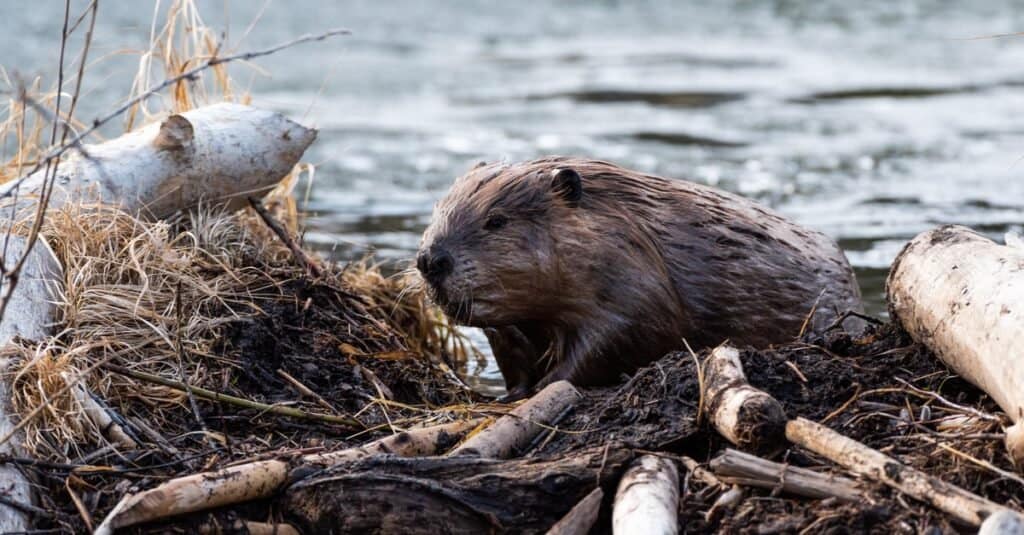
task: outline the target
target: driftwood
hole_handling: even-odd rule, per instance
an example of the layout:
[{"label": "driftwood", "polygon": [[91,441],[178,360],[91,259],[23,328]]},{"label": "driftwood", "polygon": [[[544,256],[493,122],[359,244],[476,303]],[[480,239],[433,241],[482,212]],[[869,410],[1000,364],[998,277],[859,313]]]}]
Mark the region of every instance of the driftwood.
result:
[{"label": "driftwood", "polygon": [[891,314],[915,340],[927,346],[945,363],[963,377],[989,394],[1016,424],[1006,431],[1007,446],[1013,460],[1019,464],[1024,463],[1024,347],[1020,342],[1024,337],[1024,249],[1000,245],[964,227],[944,226],[917,236],[903,250],[895,260],[886,284]]},{"label": "driftwood", "polygon": [[678,471],[674,462],[669,459],[652,455],[646,455],[636,460],[623,476],[618,486],[613,509],[612,523],[613,533],[620,534],[628,534],[673,535],[678,532],[678,512],[679,490]]},{"label": "driftwood", "polygon": [[521,451],[530,445],[533,438],[546,426],[552,425],[582,397],[579,393],[568,381],[559,381],[549,385],[491,425],[468,439],[451,453],[452,456],[469,455],[491,458],[507,458],[517,451]]},{"label": "driftwood", "polygon": [[811,498],[826,498],[833,497],[846,502],[855,502],[864,500],[865,496],[855,481],[849,478],[821,473],[802,468],[790,466],[766,460],[737,450],[728,449],[711,461],[710,465],[716,476],[723,482],[747,486],[771,489],[780,489],[788,493]]},{"label": "driftwood", "polygon": [[[271,496],[287,482],[292,469],[290,461],[273,459],[248,463],[215,471],[196,474],[170,480],[152,489],[124,497],[96,530],[96,534],[112,533],[115,529],[178,515]],[[460,436],[477,424],[477,419],[411,430],[383,438],[363,446],[327,453],[306,455],[300,458],[301,463],[326,466],[377,454],[389,454],[402,456],[431,455],[451,447]]]},{"label": "driftwood", "polygon": [[706,413],[718,432],[733,444],[744,450],[767,453],[777,450],[784,444],[784,434],[786,415],[780,403],[768,394],[749,385],[743,370],[737,349],[729,346],[719,346],[713,350],[704,364],[704,405]]},{"label": "driftwood", "polygon": [[284,503],[294,525],[305,533],[381,532],[386,533],[437,533],[440,525],[449,534],[469,534],[503,532],[541,532],[551,527],[597,486],[609,489],[632,456],[631,450],[620,445],[591,447],[564,457],[542,460],[537,458],[502,460],[471,456],[406,458],[375,456],[344,463],[329,469],[322,475],[305,479],[290,486],[286,492]]},{"label": "driftwood", "polygon": [[821,425],[802,418],[789,421],[786,428],[786,436],[793,443],[821,455],[855,473],[881,482],[950,515],[957,520],[972,526],[979,526],[988,516],[1001,511],[1016,515],[1012,510],[953,485],[909,467],[880,452]]},{"label": "driftwood", "polygon": [[602,489],[598,487],[585,497],[575,506],[566,515],[547,531],[547,535],[587,535],[598,518],[602,501],[604,496]]}]

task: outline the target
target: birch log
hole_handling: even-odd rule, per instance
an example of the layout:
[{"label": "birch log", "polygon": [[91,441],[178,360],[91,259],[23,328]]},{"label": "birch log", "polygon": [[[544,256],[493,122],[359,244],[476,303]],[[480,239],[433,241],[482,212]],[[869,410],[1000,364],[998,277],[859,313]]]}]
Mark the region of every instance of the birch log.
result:
[{"label": "birch log", "polygon": [[451,455],[474,455],[487,458],[508,458],[515,452],[526,448],[534,437],[546,426],[550,426],[566,411],[583,397],[568,381],[559,381],[549,385],[491,425],[468,439],[461,445],[452,451]]},{"label": "birch log", "polygon": [[944,226],[917,236],[906,246],[893,263],[886,285],[891,314],[916,341],[925,345],[957,373],[990,395],[1015,424],[1006,431],[1007,446],[1013,460],[1020,466],[1024,459],[1024,345],[1020,344],[1024,337],[1024,249],[1000,245],[964,227]]},{"label": "birch log", "polygon": [[619,483],[613,506],[612,530],[615,535],[675,535],[678,531],[678,494],[679,490],[678,473],[675,463],[668,459],[652,455],[646,455],[637,459],[625,473]]},{"label": "birch log", "polygon": [[814,422],[800,417],[787,423],[786,436],[791,442],[817,454],[821,455],[855,473],[883,483],[948,514],[960,522],[977,527],[989,516],[1001,511],[1009,515],[1020,515],[1011,509],[905,465],[881,452]]},{"label": "birch log", "polygon": [[[69,202],[117,204],[130,213],[161,218],[203,202],[235,208],[243,206],[248,196],[264,194],[289,173],[316,135],[316,131],[294,123],[281,115],[238,104],[218,104],[186,112],[97,145],[87,145],[60,163],[48,207],[53,210]],[[41,340],[49,334],[56,315],[54,298],[64,275],[50,248],[40,238],[29,252],[18,282],[0,322],[0,347],[16,336],[28,340]],[[0,187],[0,196],[8,206],[2,213],[16,219],[33,213],[46,177],[42,171]],[[29,504],[31,496],[28,480],[12,465],[0,466],[0,492],[6,491],[9,499]],[[23,513],[0,505],[0,532],[31,529]],[[3,236],[5,266],[13,266],[25,251],[29,241],[16,235]],[[0,381],[0,436],[7,437],[15,426],[10,415],[8,386]],[[20,450],[21,439],[16,433],[0,446],[0,453],[14,453]],[[0,369],[9,364],[0,360]]]},{"label": "birch log", "polygon": [[786,421],[784,409],[778,401],[768,394],[751,386],[747,381],[737,349],[729,346],[720,346],[714,349],[704,365],[705,385],[703,396],[705,411],[718,432],[733,444],[745,450],[768,453],[779,449],[784,442],[784,432]]},{"label": "birch log", "polygon": [[[104,143],[85,146],[60,163],[50,206],[57,207],[71,201],[97,202],[121,205],[124,210],[157,218],[203,203],[237,209],[245,206],[247,195],[260,196],[274,187],[294,166],[316,136],[316,131],[302,126],[279,114],[239,104],[221,103],[170,116],[161,123],[154,123]],[[45,170],[27,177],[21,184],[14,182],[0,187],[0,196],[6,196],[16,187],[23,206],[29,207],[45,183]]]}]

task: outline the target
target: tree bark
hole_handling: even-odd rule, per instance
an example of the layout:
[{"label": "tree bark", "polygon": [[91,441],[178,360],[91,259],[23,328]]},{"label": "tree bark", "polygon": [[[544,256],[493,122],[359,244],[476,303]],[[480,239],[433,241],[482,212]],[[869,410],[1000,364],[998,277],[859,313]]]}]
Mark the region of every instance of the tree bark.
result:
[{"label": "tree bark", "polygon": [[291,521],[305,533],[436,533],[440,525],[450,534],[543,532],[551,527],[597,486],[609,489],[633,455],[629,450],[619,445],[589,448],[561,458],[500,460],[471,456],[411,458],[370,457],[340,464],[321,475],[295,483],[285,492],[284,509],[292,516]]},{"label": "tree bark", "polygon": [[559,521],[547,531],[547,535],[587,535],[598,518],[602,501],[604,496],[602,489],[598,487],[585,497]]},{"label": "tree bark", "polygon": [[990,395],[1016,424],[1006,431],[1007,446],[1014,461],[1020,466],[1024,461],[1024,347],[1021,343],[1024,338],[1024,249],[1000,245],[964,227],[946,226],[916,236],[895,259],[886,284],[891,314],[916,341],[925,345],[960,375]]},{"label": "tree bark", "polygon": [[855,502],[865,499],[862,491],[853,480],[845,477],[821,473],[802,468],[777,463],[735,450],[728,449],[710,462],[710,466],[718,478],[728,483],[772,489],[779,488],[788,493],[812,498],[823,498],[834,497],[846,502]]}]

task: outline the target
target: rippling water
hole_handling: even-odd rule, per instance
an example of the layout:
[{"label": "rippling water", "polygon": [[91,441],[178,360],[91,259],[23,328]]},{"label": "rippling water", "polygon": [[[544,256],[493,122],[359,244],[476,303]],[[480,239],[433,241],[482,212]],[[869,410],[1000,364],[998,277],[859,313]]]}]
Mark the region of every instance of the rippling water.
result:
[{"label": "rippling water", "polygon": [[[1024,92],[1024,37],[987,37],[1024,30],[1024,2],[873,1],[571,2],[330,2],[272,2],[239,48],[253,48],[339,25],[353,29],[353,36],[290,50],[260,62],[272,75],[252,79],[255,102],[304,118],[322,130],[310,157],[319,166],[309,203],[307,242],[340,260],[373,252],[385,261],[410,259],[433,204],[454,177],[478,160],[517,160],[553,153],[586,155],[655,173],[707,183],[755,197],[795,219],[837,238],[856,267],[871,313],[883,314],[882,285],[888,264],[908,237],[941,223],[960,222],[994,235],[1024,226]],[[60,5],[4,3],[0,8],[5,67],[31,73],[54,59]],[[152,8],[135,3],[102,2],[97,49],[108,53],[145,42]],[[208,23],[230,27],[229,38],[236,43],[262,3],[201,2]],[[113,57],[99,67],[91,85],[96,106],[126,92],[128,80],[115,74],[134,65],[134,58]],[[485,383],[496,379],[496,370],[483,370]]]}]

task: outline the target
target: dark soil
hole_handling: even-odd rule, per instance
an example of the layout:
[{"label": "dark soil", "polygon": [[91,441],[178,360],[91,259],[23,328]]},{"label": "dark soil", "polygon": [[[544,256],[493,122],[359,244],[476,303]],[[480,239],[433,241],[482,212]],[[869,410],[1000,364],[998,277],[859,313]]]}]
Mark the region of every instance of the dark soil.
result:
[{"label": "dark soil", "polygon": [[[839,332],[768,350],[742,350],[741,357],[750,383],[779,399],[790,418],[798,416],[825,423],[841,433],[887,453],[905,463],[999,503],[1019,507],[1024,499],[1024,487],[965,460],[937,445],[942,444],[1012,472],[997,425],[980,423],[981,429],[967,433],[937,430],[943,419],[963,412],[935,398],[994,414],[999,410],[987,396],[950,372],[942,363],[892,325],[869,328],[862,336]],[[698,386],[696,362],[707,354],[672,353],[640,372],[622,386],[584,391],[586,398],[558,427],[569,432],[554,434],[533,456],[563,455],[584,446],[620,440],[635,448],[689,456],[704,463],[729,446],[703,423],[697,423]],[[680,502],[680,516],[687,533],[727,532],[732,533],[942,533],[974,530],[955,525],[947,515],[874,483],[867,483],[874,500],[852,505],[828,500],[803,499],[749,488],[743,501],[728,513],[706,523],[704,515],[717,497],[697,481],[688,481]],[[818,470],[837,470],[827,460],[793,446],[775,460]]]}]

